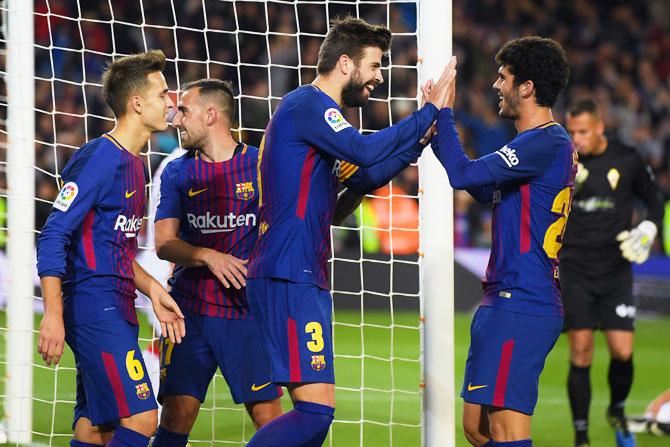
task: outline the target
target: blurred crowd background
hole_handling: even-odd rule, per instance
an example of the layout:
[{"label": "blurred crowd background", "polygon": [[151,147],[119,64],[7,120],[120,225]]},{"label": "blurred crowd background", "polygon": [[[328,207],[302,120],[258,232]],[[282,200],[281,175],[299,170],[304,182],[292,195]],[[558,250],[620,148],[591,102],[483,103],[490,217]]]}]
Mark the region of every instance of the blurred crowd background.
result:
[{"label": "blurred crowd background", "polygon": [[[109,3],[96,0],[35,0],[37,175],[37,229],[41,228],[58,191],[56,176],[76,148],[113,127],[112,114],[100,96],[99,78],[112,53],[127,54],[150,48],[162,49],[170,60],[165,74],[171,90],[177,91],[180,84],[205,76],[233,80],[238,96],[238,126],[246,143],[258,144],[271,113],[283,94],[314,79],[318,48],[330,18],[351,14],[388,26],[395,35],[390,55],[385,61],[384,86],[375,90],[373,101],[361,111],[347,111],[348,120],[365,131],[380,129],[416,110],[417,83],[416,6],[413,2],[370,3],[255,2],[210,0],[115,0]],[[498,74],[493,55],[506,40],[536,33],[556,39],[566,49],[571,65],[570,85],[555,107],[555,117],[562,122],[568,102],[579,95],[594,95],[605,110],[609,135],[639,150],[652,167],[670,205],[670,4],[665,0],[630,1],[524,0],[453,0],[453,39],[459,65],[457,116],[464,144],[472,158],[497,150],[514,136],[513,126],[497,117],[497,97],[491,87]],[[368,253],[416,254],[418,243],[417,167],[409,167],[388,187],[377,191],[347,225],[364,225],[382,230],[363,230],[363,249]],[[454,193],[454,236],[457,247],[486,247],[490,245],[491,208],[478,205],[464,191]],[[153,136],[146,159],[148,173],[153,173],[163,157],[179,145],[176,133],[172,130]],[[339,248],[358,243],[357,233],[342,231],[335,242]],[[665,240],[656,243],[655,253],[670,252],[670,228],[666,217]],[[388,231],[391,220],[396,230]]]}]

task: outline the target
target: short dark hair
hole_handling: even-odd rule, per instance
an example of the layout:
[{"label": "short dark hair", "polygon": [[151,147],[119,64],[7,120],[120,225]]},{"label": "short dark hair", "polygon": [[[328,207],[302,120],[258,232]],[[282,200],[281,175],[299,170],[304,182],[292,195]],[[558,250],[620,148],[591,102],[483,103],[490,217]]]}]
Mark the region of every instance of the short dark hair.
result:
[{"label": "short dark hair", "polygon": [[147,88],[148,84],[148,75],[154,72],[162,72],[165,67],[165,54],[160,50],[151,50],[146,52],[122,57],[113,61],[106,69],[102,75],[103,93],[105,100],[117,118],[126,113],[126,108],[128,100],[131,96]]},{"label": "short dark hair", "polygon": [[198,92],[201,96],[205,97],[205,96],[214,98],[215,100],[229,119],[231,123],[234,121],[235,111],[235,103],[233,91],[232,82],[218,79],[205,78],[183,84],[181,88],[183,92],[193,88],[199,88]]},{"label": "short dark hair", "polygon": [[327,74],[334,69],[341,55],[346,54],[358,64],[366,47],[376,47],[381,49],[384,54],[389,51],[391,43],[391,32],[384,25],[372,25],[365,21],[348,15],[344,19],[336,18],[331,22],[330,28],[319,50],[317,66],[317,74]]},{"label": "short dark hair", "polygon": [[513,86],[517,86],[529,80],[534,83],[537,105],[545,107],[553,107],[559,94],[568,83],[569,71],[566,53],[560,45],[552,39],[535,36],[529,36],[512,40],[506,43],[498,52],[495,57],[495,62],[508,69],[515,77]]},{"label": "short dark hair", "polygon": [[588,113],[597,118],[601,120],[601,110],[597,102],[593,98],[589,97],[585,97],[583,98],[579,98],[573,101],[569,106],[567,111],[568,115],[574,117],[579,115],[583,113]]}]

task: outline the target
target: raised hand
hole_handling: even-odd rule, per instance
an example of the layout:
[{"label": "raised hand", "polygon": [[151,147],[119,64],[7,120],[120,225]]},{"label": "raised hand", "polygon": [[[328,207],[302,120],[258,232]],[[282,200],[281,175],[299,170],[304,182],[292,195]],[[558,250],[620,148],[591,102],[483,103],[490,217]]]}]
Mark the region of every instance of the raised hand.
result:
[{"label": "raised hand", "polygon": [[[452,56],[449,62],[443,71],[439,79],[432,87],[428,93],[424,92],[425,101],[433,104],[439,109],[446,107],[452,107],[455,96],[455,79],[457,72],[456,68],[457,62],[456,56]],[[447,102],[449,99],[450,103]]]}]

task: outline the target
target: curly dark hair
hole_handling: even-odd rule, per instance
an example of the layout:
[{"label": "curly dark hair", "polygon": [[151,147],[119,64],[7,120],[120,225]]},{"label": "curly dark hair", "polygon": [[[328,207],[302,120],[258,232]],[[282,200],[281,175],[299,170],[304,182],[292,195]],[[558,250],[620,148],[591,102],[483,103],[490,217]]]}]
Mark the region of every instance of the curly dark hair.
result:
[{"label": "curly dark hair", "polygon": [[554,40],[537,36],[531,36],[512,40],[503,45],[494,58],[496,63],[508,69],[510,73],[514,75],[514,87],[529,80],[534,83],[537,105],[545,107],[552,107],[561,91],[566,87],[569,76],[569,69],[566,54],[562,47]]},{"label": "curly dark hair", "polygon": [[342,19],[337,18],[332,21],[330,28],[319,50],[317,68],[317,74],[326,74],[333,70],[341,55],[346,54],[358,64],[366,47],[379,47],[384,54],[389,51],[391,43],[391,31],[383,25],[372,25],[361,19],[348,16]]},{"label": "curly dark hair", "polygon": [[131,96],[146,89],[149,86],[148,75],[154,72],[162,72],[165,67],[165,54],[160,50],[151,50],[146,52],[127,56],[116,59],[107,67],[102,76],[103,92],[106,101],[116,117],[118,118],[125,114],[128,100]]}]

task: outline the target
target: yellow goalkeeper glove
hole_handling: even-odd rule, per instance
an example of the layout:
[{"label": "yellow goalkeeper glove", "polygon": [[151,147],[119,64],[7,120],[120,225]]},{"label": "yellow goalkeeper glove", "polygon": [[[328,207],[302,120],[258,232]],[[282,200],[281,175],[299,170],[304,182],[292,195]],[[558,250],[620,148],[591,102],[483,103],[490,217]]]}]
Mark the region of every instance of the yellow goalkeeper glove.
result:
[{"label": "yellow goalkeeper glove", "polygon": [[623,231],[617,235],[616,239],[621,242],[619,246],[624,258],[631,262],[642,264],[648,259],[653,241],[657,233],[657,227],[653,222],[645,220],[641,222],[638,226],[629,231]]}]

